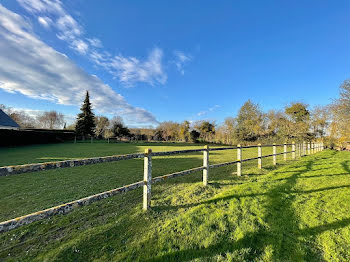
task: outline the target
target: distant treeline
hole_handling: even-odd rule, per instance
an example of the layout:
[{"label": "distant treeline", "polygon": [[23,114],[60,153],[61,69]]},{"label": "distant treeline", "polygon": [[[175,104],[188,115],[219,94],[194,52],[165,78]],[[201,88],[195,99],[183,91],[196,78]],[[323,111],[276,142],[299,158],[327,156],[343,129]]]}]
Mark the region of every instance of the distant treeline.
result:
[{"label": "distant treeline", "polygon": [[259,105],[249,100],[245,102],[239,110],[236,116],[226,118],[223,124],[217,124],[212,121],[201,120],[194,122],[185,121],[181,123],[171,122],[172,121],[160,123],[158,127],[154,129],[132,129],[131,132],[136,139],[164,141],[188,141],[193,142],[197,141],[227,144],[241,144],[274,143],[312,141],[318,140],[323,142],[329,147],[344,148],[350,144],[350,80],[346,80],[340,87],[340,93],[339,98],[327,105],[310,108],[307,104],[300,102],[292,102],[281,109],[271,110],[267,112],[262,111]]},{"label": "distant treeline", "polygon": [[307,104],[300,102],[292,102],[281,109],[272,110],[265,112],[255,103],[250,100],[246,101],[239,110],[236,116],[228,117],[223,123],[218,124],[213,121],[202,120],[196,121],[185,121],[178,123],[170,121],[162,122],[155,128],[129,128],[125,126],[121,117],[108,118],[104,116],[95,116],[91,108],[91,104],[87,93],[76,123],[67,127],[64,122],[64,116],[56,111],[44,112],[34,119],[23,112],[15,111],[3,105],[0,107],[6,112],[22,127],[38,127],[51,129],[60,127],[67,130],[75,130],[76,134],[81,137],[109,138],[113,137],[123,140],[202,142],[228,144],[243,144],[296,142],[322,140],[329,147],[345,148],[350,142],[350,80],[346,80],[340,87],[340,97],[328,105],[310,108]]}]

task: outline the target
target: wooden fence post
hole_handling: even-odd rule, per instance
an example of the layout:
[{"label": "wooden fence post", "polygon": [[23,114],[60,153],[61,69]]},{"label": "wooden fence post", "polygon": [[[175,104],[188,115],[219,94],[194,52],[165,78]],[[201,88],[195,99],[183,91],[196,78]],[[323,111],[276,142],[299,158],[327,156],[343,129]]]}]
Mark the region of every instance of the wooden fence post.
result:
[{"label": "wooden fence post", "polygon": [[151,194],[152,171],[152,151],[151,149],[147,149],[145,150],[144,159],[144,177],[143,196],[143,210],[147,210],[150,208]]},{"label": "wooden fence post", "polygon": [[237,175],[240,176],[241,176],[242,172],[242,162],[241,164],[242,156],[242,150],[241,145],[237,145],[237,162],[238,160],[237,165]]},{"label": "wooden fence post", "polygon": [[93,143],[93,137],[91,135],[91,143]]},{"label": "wooden fence post", "polygon": [[203,158],[203,165],[204,169],[203,170],[203,185],[206,186],[207,186],[208,182],[209,170],[209,147],[207,144],[205,147],[204,145]]},{"label": "wooden fence post", "polygon": [[277,150],[276,149],[276,143],[273,143],[273,165],[276,165],[277,164],[276,157]]},{"label": "wooden fence post", "polygon": [[288,144],[284,143],[284,155],[283,153],[284,157],[284,161],[287,161],[287,145]]},{"label": "wooden fence post", "polygon": [[262,149],[261,144],[258,144],[258,168],[261,169],[262,167]]},{"label": "wooden fence post", "polygon": [[76,143],[77,142],[76,135],[74,138],[74,143]]},{"label": "wooden fence post", "polygon": [[302,155],[302,151],[301,153],[302,150],[302,146],[299,142],[298,145],[298,153],[299,159]]},{"label": "wooden fence post", "polygon": [[308,153],[306,154],[310,155],[311,151],[310,153],[310,147],[311,143],[309,141],[307,144],[307,149]]},{"label": "wooden fence post", "polygon": [[295,142],[292,142],[292,159],[295,160],[296,156],[296,151]]}]

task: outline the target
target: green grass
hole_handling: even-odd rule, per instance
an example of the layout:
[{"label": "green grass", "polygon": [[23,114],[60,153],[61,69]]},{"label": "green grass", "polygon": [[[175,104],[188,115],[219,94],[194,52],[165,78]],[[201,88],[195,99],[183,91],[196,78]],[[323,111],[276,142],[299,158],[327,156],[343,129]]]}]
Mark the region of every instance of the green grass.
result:
[{"label": "green grass", "polygon": [[[235,165],[211,170],[209,187],[202,187],[200,172],[154,185],[152,189],[152,210],[146,213],[141,210],[141,189],[100,201],[63,216],[57,216],[28,225],[0,235],[0,260],[29,261],[92,261],[263,261],[348,261],[350,257],[350,168],[350,152],[325,151],[273,169],[270,158],[263,161],[264,170],[256,170],[256,161],[242,164],[245,176],[239,178],[234,175]],[[142,159],[17,175],[0,178],[0,212],[1,220],[17,216],[142,179]],[[37,151],[23,160],[15,160],[22,150],[30,152],[26,147],[1,150],[3,166],[7,164],[3,157],[16,164],[21,161],[34,162],[45,155],[50,158],[59,152],[63,158],[116,154],[141,151],[150,145],[124,144],[103,145],[95,150],[87,144],[65,145],[55,152],[53,145],[37,146]],[[175,156],[155,158],[153,162],[153,176],[202,165],[202,154],[187,154]],[[212,163],[226,162],[236,158],[235,150],[212,152],[210,153]],[[178,144],[152,145],[153,150],[174,150],[188,147]],[[256,156],[256,149],[244,150],[245,157]],[[10,155],[6,150],[13,151]]]},{"label": "green grass", "polygon": [[[143,180],[143,159],[130,160],[70,168],[60,169],[1,177],[0,190],[0,221],[10,219],[94,194]],[[144,152],[145,148],[151,147],[155,151],[167,151],[196,148],[202,148],[203,146],[174,143],[148,144],[134,144],[130,143],[110,144],[71,144],[39,145],[0,149],[2,165],[32,163],[50,160],[58,160],[122,154],[137,152]],[[202,165],[202,152],[191,154],[184,154],[166,157],[153,157],[153,177],[200,166]],[[229,150],[225,151],[210,152],[210,163],[228,162],[236,159],[236,150]],[[244,149],[243,154],[244,158],[257,156],[257,148],[253,149]],[[247,168],[256,167],[256,161],[244,164]],[[267,154],[271,154],[270,149],[265,149]],[[265,163],[271,163],[271,159],[266,159]],[[230,167],[232,173],[235,167]]]}]

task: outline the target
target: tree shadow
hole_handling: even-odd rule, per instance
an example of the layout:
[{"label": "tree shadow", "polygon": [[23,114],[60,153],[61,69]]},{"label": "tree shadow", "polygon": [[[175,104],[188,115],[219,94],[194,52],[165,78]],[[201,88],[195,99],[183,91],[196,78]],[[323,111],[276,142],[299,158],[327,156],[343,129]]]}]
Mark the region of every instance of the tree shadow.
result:
[{"label": "tree shadow", "polygon": [[[243,238],[237,241],[223,240],[216,244],[208,247],[199,249],[183,250],[171,253],[158,257],[146,260],[144,261],[190,261],[197,258],[212,256],[214,254],[219,254],[224,255],[224,252],[232,252],[244,248],[254,246],[258,244],[266,246],[267,243],[263,240],[269,239],[274,232],[269,232],[262,230],[261,231],[246,234]],[[350,225],[350,217],[342,220],[319,226],[298,230],[292,234],[284,233],[282,241],[286,244],[292,242],[296,242],[300,244],[298,238],[299,237],[306,237],[308,236],[313,237],[327,231],[340,229]],[[316,254],[313,250],[309,249],[306,260],[304,256],[295,256],[295,253],[288,254],[288,257],[280,257],[280,254],[274,250],[274,256],[272,260],[273,261],[324,261],[320,254]],[[252,261],[262,253],[262,249],[260,252],[255,253],[254,256],[246,253],[241,259]],[[288,253],[289,249],[283,250]]]},{"label": "tree shadow", "polygon": [[[297,217],[292,206],[295,197],[293,189],[296,184],[298,177],[305,172],[312,170],[313,161],[309,160],[306,164],[304,169],[297,171],[286,179],[286,182],[265,193],[241,195],[231,195],[202,202],[201,204],[210,204],[219,201],[231,200],[231,198],[250,197],[265,195],[267,199],[265,203],[265,207],[268,212],[263,219],[268,225],[259,227],[258,231],[246,234],[243,238],[235,242],[226,238],[219,240],[219,243],[202,249],[190,249],[178,251],[166,254],[162,256],[150,259],[149,261],[187,261],[198,258],[231,252],[243,248],[254,248],[254,255],[248,253],[245,259],[252,260],[264,252],[266,246],[273,246],[272,261],[303,261],[306,257],[308,261],[318,261],[322,260],[319,254],[314,252],[314,248],[303,244],[298,240],[298,236],[313,236],[321,230],[327,230],[327,225],[320,228],[303,232],[299,230]],[[182,207],[190,207],[194,205],[190,204],[181,206]],[[339,223],[338,225],[332,225],[332,227],[340,226],[344,224]]]},{"label": "tree shadow", "polygon": [[341,164],[341,165],[345,172],[348,172],[346,173],[350,174],[350,170],[349,163],[350,161],[343,161]]}]

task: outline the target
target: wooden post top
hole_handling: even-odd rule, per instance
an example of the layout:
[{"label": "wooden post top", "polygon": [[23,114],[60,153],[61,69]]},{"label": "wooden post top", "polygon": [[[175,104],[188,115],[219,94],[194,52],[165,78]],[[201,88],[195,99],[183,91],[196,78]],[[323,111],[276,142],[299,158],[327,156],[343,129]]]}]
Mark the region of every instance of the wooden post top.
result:
[{"label": "wooden post top", "polygon": [[152,149],[148,148],[146,149],[145,150],[145,154],[146,156],[152,153]]},{"label": "wooden post top", "polygon": [[204,148],[205,149],[209,149],[209,145],[205,145]]}]

